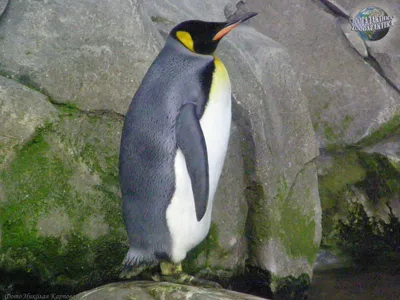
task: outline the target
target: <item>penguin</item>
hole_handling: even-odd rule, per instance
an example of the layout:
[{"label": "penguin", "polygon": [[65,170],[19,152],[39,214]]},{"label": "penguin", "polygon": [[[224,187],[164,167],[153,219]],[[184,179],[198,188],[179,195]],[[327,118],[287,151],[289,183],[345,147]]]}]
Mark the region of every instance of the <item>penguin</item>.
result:
[{"label": "penguin", "polygon": [[123,271],[120,276],[129,278],[128,274],[136,275],[143,270],[165,262],[179,265],[189,252],[206,237],[209,231],[214,197],[227,153],[231,122],[231,86],[228,73],[223,63],[214,53],[220,40],[235,27],[256,15],[256,13],[247,13],[226,22],[208,22],[196,20],[184,21],[171,30],[164,46],[148,70],[133,98],[124,120],[121,140],[119,162],[119,173],[122,198],[122,210],[130,247],[123,262]]}]

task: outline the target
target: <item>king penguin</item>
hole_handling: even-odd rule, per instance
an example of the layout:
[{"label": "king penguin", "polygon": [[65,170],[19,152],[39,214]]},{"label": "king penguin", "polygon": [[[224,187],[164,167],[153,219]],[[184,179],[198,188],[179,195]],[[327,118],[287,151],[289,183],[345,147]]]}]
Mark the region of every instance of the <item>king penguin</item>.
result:
[{"label": "king penguin", "polygon": [[187,253],[205,238],[210,228],[213,201],[227,152],[231,122],[231,86],[228,73],[223,63],[213,54],[221,38],[241,23],[253,17],[257,13],[247,13],[227,22],[185,21],[172,29],[163,48],[148,70],[130,105],[124,121],[120,150],[119,169],[123,216],[128,236],[130,248],[123,262],[124,269],[120,276],[127,277],[128,273],[136,275],[142,270],[164,262],[177,265],[186,257]]}]

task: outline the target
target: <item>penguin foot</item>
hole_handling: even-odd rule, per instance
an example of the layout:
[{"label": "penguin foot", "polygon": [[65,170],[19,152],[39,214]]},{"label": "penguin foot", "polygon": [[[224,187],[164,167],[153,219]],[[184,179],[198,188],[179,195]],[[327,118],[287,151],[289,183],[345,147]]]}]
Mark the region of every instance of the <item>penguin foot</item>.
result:
[{"label": "penguin foot", "polygon": [[163,281],[180,284],[190,285],[208,288],[213,288],[222,289],[221,285],[215,282],[196,277],[189,275],[185,273],[180,273],[182,274],[168,275],[155,275],[151,278],[155,281],[160,282],[158,281]]},{"label": "penguin foot", "polygon": [[169,275],[178,274],[182,273],[182,267],[181,263],[176,264],[169,262],[161,262],[160,264],[161,274],[164,275],[168,276]]},{"label": "penguin foot", "polygon": [[157,282],[162,281],[166,281],[174,283],[191,285],[209,288],[222,288],[222,286],[215,282],[192,276],[182,272],[182,268],[181,264],[175,264],[167,262],[160,263],[161,274],[156,274],[152,276],[152,279]]}]

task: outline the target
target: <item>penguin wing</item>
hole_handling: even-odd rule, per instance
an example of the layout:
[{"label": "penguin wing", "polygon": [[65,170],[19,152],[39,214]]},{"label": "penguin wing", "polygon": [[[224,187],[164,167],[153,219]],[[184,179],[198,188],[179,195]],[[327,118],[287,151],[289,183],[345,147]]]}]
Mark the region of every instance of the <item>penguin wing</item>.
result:
[{"label": "penguin wing", "polygon": [[209,183],[208,160],[207,149],[204,136],[198,119],[196,113],[196,105],[193,103],[187,103],[181,107],[177,120],[176,134],[177,140],[177,144],[185,157],[187,169],[190,177],[194,196],[197,220],[200,221],[203,217],[206,211],[209,193]]}]

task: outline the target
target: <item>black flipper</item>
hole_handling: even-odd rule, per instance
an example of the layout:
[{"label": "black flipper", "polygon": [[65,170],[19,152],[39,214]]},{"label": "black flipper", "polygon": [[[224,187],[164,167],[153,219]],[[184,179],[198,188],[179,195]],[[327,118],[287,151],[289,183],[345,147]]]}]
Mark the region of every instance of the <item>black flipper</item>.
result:
[{"label": "black flipper", "polygon": [[206,212],[209,192],[209,183],[208,160],[207,150],[204,136],[196,112],[196,106],[192,103],[187,103],[181,109],[177,121],[176,134],[178,147],[180,148],[185,158],[188,172],[191,180],[194,197],[197,220],[200,221]]}]

